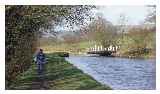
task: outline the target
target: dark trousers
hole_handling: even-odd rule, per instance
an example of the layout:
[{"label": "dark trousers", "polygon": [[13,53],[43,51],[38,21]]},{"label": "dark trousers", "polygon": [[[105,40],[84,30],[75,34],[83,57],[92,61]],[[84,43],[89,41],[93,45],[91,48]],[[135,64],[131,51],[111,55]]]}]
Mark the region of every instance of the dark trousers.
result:
[{"label": "dark trousers", "polygon": [[38,70],[37,69],[38,73],[38,74],[42,74],[44,70],[44,64],[37,64]]}]

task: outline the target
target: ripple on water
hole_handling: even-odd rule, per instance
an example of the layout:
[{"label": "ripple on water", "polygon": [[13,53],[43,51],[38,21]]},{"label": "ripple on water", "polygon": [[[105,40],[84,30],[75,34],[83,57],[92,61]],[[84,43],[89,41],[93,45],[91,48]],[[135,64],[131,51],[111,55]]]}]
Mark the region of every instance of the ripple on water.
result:
[{"label": "ripple on water", "polygon": [[136,90],[137,89],[141,90],[150,89],[155,89],[156,85],[156,80],[155,82],[156,74],[156,69],[155,60],[134,59],[119,58],[107,57],[82,57],[78,56],[80,57],[70,57],[66,59],[80,69],[87,73],[93,77],[98,81],[104,84],[110,85],[113,89],[121,89],[125,90],[128,89],[132,89]]}]

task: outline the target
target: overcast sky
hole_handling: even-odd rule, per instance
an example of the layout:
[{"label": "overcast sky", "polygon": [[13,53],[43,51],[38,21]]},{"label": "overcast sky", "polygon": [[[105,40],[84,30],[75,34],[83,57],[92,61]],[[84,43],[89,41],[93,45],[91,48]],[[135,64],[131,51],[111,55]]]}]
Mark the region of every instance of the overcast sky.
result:
[{"label": "overcast sky", "polygon": [[[124,6],[120,5],[113,5],[109,6],[98,6],[99,8],[95,10],[91,10],[93,11],[93,15],[91,16],[97,15],[95,14],[102,15],[105,19],[106,17],[106,20],[111,22],[112,24],[117,25],[119,22],[120,16],[121,14],[125,15],[126,19],[128,20],[126,24],[131,25],[137,25],[143,22],[146,16],[150,10],[147,6],[139,5],[122,5]],[[68,31],[69,29],[69,31],[71,30],[67,27],[63,26],[59,26],[55,27],[55,30],[60,31]],[[75,25],[74,29],[78,29]]]},{"label": "overcast sky", "polygon": [[131,25],[138,24],[144,21],[145,16],[148,14],[149,8],[145,6],[139,5],[125,5],[121,6],[117,5],[115,6],[111,5],[113,6],[100,6],[99,10],[98,12],[103,14],[103,15],[106,19],[110,21],[114,24],[118,24],[118,21],[120,14],[124,14],[126,17],[128,21],[128,24],[133,24]]}]

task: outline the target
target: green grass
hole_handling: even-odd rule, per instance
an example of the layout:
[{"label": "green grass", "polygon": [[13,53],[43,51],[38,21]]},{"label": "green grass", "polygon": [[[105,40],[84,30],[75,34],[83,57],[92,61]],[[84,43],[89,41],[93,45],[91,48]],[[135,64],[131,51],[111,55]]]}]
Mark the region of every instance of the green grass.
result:
[{"label": "green grass", "polygon": [[54,57],[57,55],[51,54],[47,54],[48,63],[45,66],[45,73],[44,71],[43,75],[39,76],[38,75],[36,71],[36,65],[34,64],[25,72],[18,76],[17,77],[15,81],[11,84],[9,89],[14,89],[23,90],[27,89],[31,90],[36,89],[41,89],[58,90],[94,90],[92,89],[99,90],[110,90],[111,88],[107,86],[101,84],[95,80],[90,76],[86,74],[85,74],[80,70],[75,67],[64,59],[65,58],[59,57]]},{"label": "green grass", "polygon": [[81,54],[86,53],[87,48],[92,47],[96,44],[95,43],[91,43],[87,41],[83,41],[81,42],[69,44],[67,43],[58,44],[54,45],[56,44],[53,45],[52,43],[48,45],[41,45],[41,47],[46,53],[61,52],[67,52],[74,55],[78,55]]}]

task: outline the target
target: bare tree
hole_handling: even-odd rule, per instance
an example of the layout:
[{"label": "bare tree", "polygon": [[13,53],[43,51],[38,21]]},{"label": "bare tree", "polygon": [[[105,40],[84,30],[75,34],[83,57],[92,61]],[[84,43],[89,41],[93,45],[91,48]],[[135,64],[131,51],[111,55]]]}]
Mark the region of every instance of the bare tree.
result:
[{"label": "bare tree", "polygon": [[125,31],[126,25],[128,21],[128,20],[125,14],[121,13],[118,20],[118,23],[120,27],[117,29],[120,29],[120,32],[124,33]]},{"label": "bare tree", "polygon": [[150,6],[146,6],[149,7],[148,14],[145,19],[145,23],[155,24],[154,25],[156,24],[156,6],[154,5]]}]

